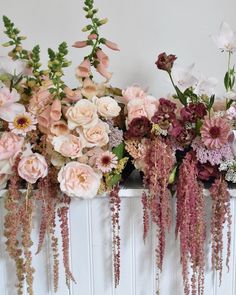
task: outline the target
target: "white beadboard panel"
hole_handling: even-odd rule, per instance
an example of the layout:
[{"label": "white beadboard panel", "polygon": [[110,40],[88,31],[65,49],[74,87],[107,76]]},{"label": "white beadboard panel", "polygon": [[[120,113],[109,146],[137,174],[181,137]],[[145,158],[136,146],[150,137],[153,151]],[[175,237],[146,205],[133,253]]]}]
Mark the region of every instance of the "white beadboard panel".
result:
[{"label": "white beadboard panel", "polygon": [[[110,217],[109,202],[108,198],[102,197],[87,201],[72,200],[69,217],[70,225],[70,232],[71,268],[77,283],[72,285],[70,290],[66,287],[63,266],[62,253],[60,253],[60,277],[58,295],[155,295],[157,290],[155,276],[155,228],[151,227],[145,245],[143,241],[143,231],[141,189],[125,190],[121,192],[122,199],[120,216],[121,254],[121,279],[119,287],[115,290],[113,282],[112,251],[112,234]],[[206,258],[205,295],[236,295],[236,198],[231,198],[232,218],[232,242],[230,268],[229,274],[224,267],[222,284],[219,288],[217,276],[211,272],[211,251],[209,226],[207,231]],[[167,240],[163,271],[160,275],[160,294],[167,295],[183,295],[179,248],[179,240],[175,241],[174,222],[173,226],[167,236]],[[33,264],[36,269],[34,284],[35,295],[53,295],[52,272],[52,255],[50,246],[47,240],[40,254],[33,257]],[[14,287],[16,280],[14,265],[6,254],[3,233],[4,201],[0,199],[0,277],[0,295],[17,295]],[[38,209],[34,219],[34,225],[32,237],[36,244],[32,247],[32,253],[36,253],[40,220]],[[207,213],[206,218],[209,224],[211,207],[210,200],[206,196],[207,204]],[[61,248],[60,228],[59,223],[56,230],[59,241],[59,248]],[[171,201],[173,212],[173,220],[175,220],[175,198]],[[236,197],[236,191],[231,189],[231,196]]]}]

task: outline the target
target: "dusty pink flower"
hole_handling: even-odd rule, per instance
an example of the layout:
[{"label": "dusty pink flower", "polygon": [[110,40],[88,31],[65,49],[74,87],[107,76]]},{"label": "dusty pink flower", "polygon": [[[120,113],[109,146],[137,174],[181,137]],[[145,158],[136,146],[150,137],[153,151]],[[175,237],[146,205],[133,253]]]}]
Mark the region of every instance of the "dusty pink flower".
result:
[{"label": "dusty pink flower", "polygon": [[108,173],[114,168],[116,168],[118,161],[118,159],[116,155],[109,151],[107,151],[100,154],[99,155],[96,160],[96,165],[97,169],[101,170],[104,173]]},{"label": "dusty pink flower", "polygon": [[53,138],[52,143],[54,147],[55,151],[59,152],[59,153],[65,157],[69,157],[73,159],[78,157],[82,156],[82,147],[83,149],[82,143],[79,137],[77,137],[71,134],[66,134],[68,135],[61,135]]},{"label": "dusty pink flower", "polygon": [[96,35],[98,34],[93,33],[95,34],[92,34],[88,35],[88,39],[91,40],[96,40],[98,36]]},{"label": "dusty pink flower", "polygon": [[15,89],[12,89],[10,92],[9,88],[5,87],[1,87],[3,88],[0,88],[0,118],[8,122],[10,122],[14,116],[25,111],[25,107],[22,104],[16,103],[20,98],[20,96]]},{"label": "dusty pink flower", "polygon": [[89,60],[87,57],[78,67],[76,71],[76,74],[78,78],[88,78],[90,74],[91,69],[91,65]]},{"label": "dusty pink flower", "polygon": [[202,140],[206,147],[210,149],[216,149],[222,147],[228,140],[230,130],[230,126],[229,125],[223,118],[218,117],[215,117],[211,118],[205,118],[205,119],[201,128],[201,134]]},{"label": "dusty pink flower", "polygon": [[83,48],[87,46],[88,46],[87,41],[76,41],[72,46],[72,47],[79,48]]},{"label": "dusty pink flower", "polygon": [[108,67],[109,63],[109,58],[100,48],[96,53],[96,55],[100,63],[106,68]]},{"label": "dusty pink flower", "polygon": [[4,132],[1,137],[0,140],[0,160],[3,160],[8,159],[12,157],[21,150],[22,146],[23,146],[24,138],[17,135],[11,132]]},{"label": "dusty pink flower", "polygon": [[106,46],[111,49],[117,51],[121,50],[119,49],[117,44],[108,40],[106,40],[105,43]]},{"label": "dusty pink flower", "polygon": [[146,95],[145,91],[142,88],[138,86],[132,86],[122,91],[122,94],[126,102],[131,101],[129,100],[140,98],[144,98]]},{"label": "dusty pink flower", "polygon": [[27,132],[34,130],[36,130],[36,126],[37,122],[36,118],[31,114],[27,112],[24,113],[20,114],[19,114],[14,117],[12,122],[9,123],[9,128],[12,132],[16,134],[25,136]]},{"label": "dusty pink flower", "polygon": [[112,75],[112,73],[108,72],[106,68],[106,66],[105,66],[101,63],[99,63],[96,69],[97,69],[97,72],[103,76],[108,81],[111,79]]},{"label": "dusty pink flower", "polygon": [[38,91],[33,94],[30,100],[30,101],[28,109],[29,112],[35,115],[37,115],[41,113],[49,103],[51,103],[53,98],[48,89],[45,89],[45,87],[41,87]]},{"label": "dusty pink flower", "polygon": [[97,91],[97,87],[95,83],[89,78],[85,78],[83,82],[83,86],[82,87],[81,92],[83,96],[89,99],[92,99],[95,95],[96,97]]},{"label": "dusty pink flower", "polygon": [[48,172],[48,168],[47,163],[44,157],[38,153],[34,153],[21,159],[18,165],[18,172],[19,176],[28,182],[32,184],[36,182],[39,178],[43,178],[47,176]]},{"label": "dusty pink flower", "polygon": [[73,197],[88,199],[90,199],[96,196],[100,185],[101,176],[97,173],[89,166],[85,164],[82,164],[78,162],[71,162],[60,169],[58,176],[58,180],[60,184],[60,188],[62,192],[66,193],[68,196]]},{"label": "dusty pink flower", "polygon": [[66,96],[63,100],[69,102],[76,102],[82,98],[81,93],[81,91],[79,89],[73,90],[68,87],[65,87],[64,90],[64,92]]},{"label": "dusty pink flower", "polygon": [[50,128],[50,133],[57,136],[62,135],[68,134],[69,132],[69,130],[66,122],[62,120],[54,122],[53,122]]}]

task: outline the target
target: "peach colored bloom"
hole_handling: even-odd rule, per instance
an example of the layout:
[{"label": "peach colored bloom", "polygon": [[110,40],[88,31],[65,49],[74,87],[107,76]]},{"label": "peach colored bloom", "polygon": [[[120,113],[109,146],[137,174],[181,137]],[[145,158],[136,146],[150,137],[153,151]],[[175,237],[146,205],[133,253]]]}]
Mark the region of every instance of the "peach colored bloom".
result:
[{"label": "peach colored bloom", "polygon": [[45,87],[41,87],[38,91],[34,93],[30,100],[28,111],[35,115],[37,115],[41,113],[45,108],[46,106],[52,102],[53,98],[48,89],[45,89]]},{"label": "peach colored bloom", "polygon": [[101,176],[97,173],[89,166],[85,164],[82,164],[78,162],[69,162],[68,164],[61,168],[58,175],[58,179],[60,186],[61,191],[71,197],[75,197],[79,198],[90,199],[96,196],[100,186]]},{"label": "peach colored bloom", "polygon": [[0,160],[10,159],[12,157],[17,153],[21,151],[24,142],[24,138],[17,135],[11,132],[3,132],[0,139]]},{"label": "peach colored bloom", "polygon": [[92,79],[87,78],[83,81],[83,88],[82,86],[81,92],[83,96],[89,99],[93,98],[96,95],[97,91],[97,87],[95,83],[91,80]]},{"label": "peach colored bloom", "polygon": [[43,178],[47,176],[48,172],[48,168],[47,163],[44,157],[38,153],[34,153],[21,159],[18,165],[18,172],[19,176],[28,182],[32,184],[36,182],[39,178]]},{"label": "peach colored bloom", "polygon": [[109,58],[100,48],[96,53],[98,59],[101,64],[106,68],[108,67],[109,63]]},{"label": "peach colored bloom", "polygon": [[91,65],[89,60],[88,58],[84,60],[78,67],[76,71],[76,76],[79,78],[88,78],[90,74],[91,69]]},{"label": "peach colored bloom", "polygon": [[95,125],[98,121],[97,108],[94,104],[86,99],[81,99],[83,100],[78,101],[74,106],[69,108],[66,113],[66,116],[68,120],[68,126],[70,130],[72,130],[79,126],[84,126],[82,127],[88,128]]},{"label": "peach colored bloom", "polygon": [[106,81],[109,81],[111,79],[112,75],[113,74],[107,71],[105,66],[103,64],[99,63],[96,69],[99,74],[101,74],[105,79],[106,77]]},{"label": "peach colored bloom", "polygon": [[117,51],[121,50],[119,49],[117,44],[108,40],[106,40],[105,43],[106,46],[111,49]]},{"label": "peach colored bloom", "polygon": [[20,98],[20,96],[14,88],[11,92],[8,87],[3,87],[1,88],[0,89],[0,118],[8,122],[9,122],[13,119],[11,118],[14,117],[18,114],[24,112],[25,112],[25,108],[22,104],[16,103]]},{"label": "peach colored bloom", "polygon": [[99,121],[95,126],[88,128],[82,128],[78,129],[81,139],[83,143],[84,147],[94,147],[96,146],[101,147],[106,145],[109,141],[108,132],[109,134],[109,128],[108,124],[102,121]]},{"label": "peach colored bloom", "polygon": [[116,100],[111,97],[107,96],[103,97],[99,97],[101,98],[95,97],[93,98],[93,102],[96,104],[98,112],[101,116],[107,119],[111,118],[116,117],[118,116],[121,110],[121,109]]},{"label": "peach colored bloom", "polygon": [[71,134],[66,134],[68,135],[61,135],[53,138],[52,143],[54,147],[55,151],[56,151],[65,157],[69,157],[73,159],[82,156],[82,147],[83,149],[82,143],[79,137],[77,137]]},{"label": "peach colored bloom", "polygon": [[139,98],[143,98],[147,95],[146,94],[142,88],[138,86],[132,86],[122,91],[122,94],[126,102],[130,101],[130,100]]},{"label": "peach colored bloom", "polygon": [[87,46],[88,46],[87,41],[76,41],[72,46],[72,47],[79,48],[83,48]]},{"label": "peach colored bloom", "polygon": [[82,98],[81,93],[81,91],[79,89],[73,90],[68,87],[65,87],[64,90],[64,92],[66,96],[66,97],[62,100],[70,102],[75,102],[81,99]]},{"label": "peach colored bloom", "polygon": [[228,138],[230,133],[230,127],[228,123],[222,118],[218,117],[208,118],[206,117],[204,121],[200,131],[201,133],[202,140],[206,147],[210,149],[216,149],[221,147],[228,142]]},{"label": "peach colored bloom", "polygon": [[60,121],[53,122],[51,125],[50,129],[50,133],[57,136],[62,135],[64,135],[69,133],[69,130],[67,125],[65,121],[60,120]]},{"label": "peach colored bloom", "polygon": [[51,106],[50,117],[52,120],[53,121],[59,121],[61,117],[62,113],[61,112],[61,103],[59,99],[55,99],[52,104]]}]

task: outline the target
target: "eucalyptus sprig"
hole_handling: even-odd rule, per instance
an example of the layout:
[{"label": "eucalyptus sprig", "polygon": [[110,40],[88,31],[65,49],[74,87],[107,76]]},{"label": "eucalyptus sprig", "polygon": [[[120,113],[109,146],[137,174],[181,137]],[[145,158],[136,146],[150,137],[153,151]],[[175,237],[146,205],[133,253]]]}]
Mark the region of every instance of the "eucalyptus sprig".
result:
[{"label": "eucalyptus sprig", "polygon": [[48,65],[49,73],[49,77],[53,83],[53,87],[50,88],[50,92],[57,98],[63,98],[65,95],[63,91],[65,87],[64,81],[62,79],[63,74],[64,76],[64,71],[63,69],[69,66],[70,66],[71,62],[66,59],[66,57],[68,53],[68,47],[66,42],[62,42],[58,47],[58,52],[53,51],[50,47],[48,50],[49,60]]},{"label": "eucalyptus sprig", "polygon": [[9,56],[10,56],[14,59],[28,59],[28,51],[22,48],[22,40],[24,40],[28,37],[20,35],[20,31],[19,29],[15,27],[15,25],[8,17],[4,16],[3,17],[3,22],[6,30],[4,32],[8,37],[11,40],[1,45],[4,47],[14,46],[14,48],[9,52]]}]

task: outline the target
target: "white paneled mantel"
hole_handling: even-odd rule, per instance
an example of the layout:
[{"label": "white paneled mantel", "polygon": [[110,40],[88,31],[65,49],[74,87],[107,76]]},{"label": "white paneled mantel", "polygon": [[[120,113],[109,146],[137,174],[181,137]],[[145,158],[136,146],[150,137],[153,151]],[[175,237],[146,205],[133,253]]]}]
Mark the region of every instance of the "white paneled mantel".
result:
[{"label": "white paneled mantel", "polygon": [[[145,244],[143,242],[142,205],[141,200],[142,190],[135,180],[126,187],[122,187],[120,194],[122,200],[120,218],[121,232],[121,280],[118,289],[114,289],[112,269],[112,246],[109,201],[107,196],[101,196],[91,200],[72,200],[70,208],[69,220],[70,224],[70,257],[72,271],[77,282],[68,290],[66,286],[63,271],[62,259],[60,259],[60,278],[58,295],[156,295],[156,290],[154,253],[155,245],[155,235],[152,228]],[[209,230],[207,235],[206,250],[206,270],[205,295],[236,295],[236,189],[230,189],[232,214],[233,218],[232,229],[232,243],[230,267],[229,273],[224,269],[222,285],[218,284],[217,275],[211,271],[211,250]],[[160,287],[161,295],[183,295],[182,286],[181,267],[179,261],[179,243],[175,240],[174,223],[167,237],[167,245],[163,271],[160,276]],[[0,295],[16,295],[15,284],[14,265],[6,254],[3,233],[4,211],[4,193],[2,190],[0,202],[0,220],[1,224],[0,231]],[[50,246],[46,243],[41,253],[34,256],[33,263],[36,269],[34,285],[36,295],[54,295],[52,283]],[[39,218],[36,214],[34,218],[33,240],[38,241]],[[175,209],[175,197],[172,202],[174,221]],[[32,253],[36,253],[37,241],[32,248]],[[209,220],[211,203],[207,202],[209,207],[207,219]],[[203,192],[208,199],[208,190]],[[59,227],[56,232],[60,238]]]}]

